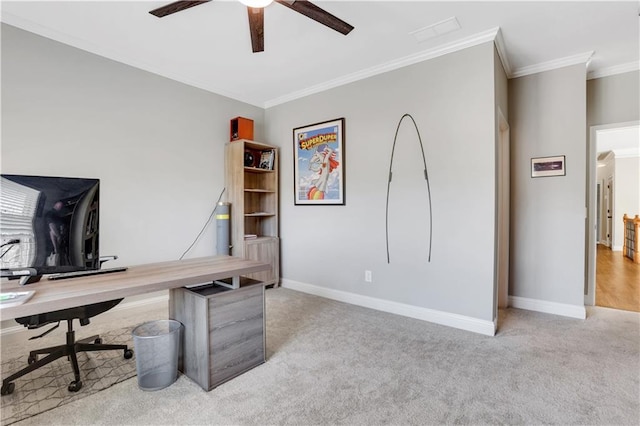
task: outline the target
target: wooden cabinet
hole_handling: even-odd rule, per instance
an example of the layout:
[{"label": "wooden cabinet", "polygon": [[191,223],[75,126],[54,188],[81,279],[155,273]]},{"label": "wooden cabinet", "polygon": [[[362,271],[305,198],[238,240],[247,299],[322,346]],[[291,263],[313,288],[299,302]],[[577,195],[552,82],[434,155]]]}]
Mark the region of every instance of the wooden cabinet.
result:
[{"label": "wooden cabinet", "polygon": [[199,289],[180,288],[171,290],[170,305],[170,317],[184,324],[182,352],[179,359],[179,369],[207,391],[265,362],[266,354],[264,284],[245,279],[240,288],[234,290],[224,287],[212,285]]},{"label": "wooden cabinet", "polygon": [[276,287],[279,283],[279,260],[278,201],[278,150],[275,146],[248,140],[240,140],[227,143],[225,151],[225,179],[227,200],[231,205],[231,255],[259,261],[273,265],[271,271],[248,275],[248,277],[262,281],[267,285],[272,284]]}]

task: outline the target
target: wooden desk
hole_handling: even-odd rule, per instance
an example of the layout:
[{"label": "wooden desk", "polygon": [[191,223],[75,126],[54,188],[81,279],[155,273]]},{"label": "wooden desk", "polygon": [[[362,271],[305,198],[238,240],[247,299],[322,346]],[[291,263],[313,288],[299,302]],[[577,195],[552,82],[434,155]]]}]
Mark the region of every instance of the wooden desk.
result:
[{"label": "wooden desk", "polygon": [[127,271],[58,280],[49,280],[44,278],[38,283],[20,286],[17,280],[3,281],[0,286],[2,292],[36,290],[34,296],[23,305],[0,308],[0,319],[5,320],[122,298],[228,278],[232,278],[256,272],[269,270],[271,266],[261,262],[228,256],[213,256],[208,257],[156,263],[129,267]]}]

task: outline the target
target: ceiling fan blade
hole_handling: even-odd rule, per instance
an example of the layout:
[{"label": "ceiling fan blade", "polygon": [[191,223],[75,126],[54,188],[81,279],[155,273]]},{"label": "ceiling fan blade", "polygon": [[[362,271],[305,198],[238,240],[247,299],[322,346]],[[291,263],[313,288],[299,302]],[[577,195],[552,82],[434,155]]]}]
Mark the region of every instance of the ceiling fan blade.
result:
[{"label": "ceiling fan blade", "polygon": [[255,8],[247,7],[248,13],[250,32],[253,52],[255,53],[264,51],[264,8]]},{"label": "ceiling fan blade", "polygon": [[276,2],[296,11],[316,21],[345,35],[355,28],[354,27],[319,7],[308,1],[304,0],[275,0]]},{"label": "ceiling fan blade", "polygon": [[163,17],[183,10],[211,1],[209,0],[201,0],[199,1],[177,1],[150,11],[149,13],[158,17]]}]

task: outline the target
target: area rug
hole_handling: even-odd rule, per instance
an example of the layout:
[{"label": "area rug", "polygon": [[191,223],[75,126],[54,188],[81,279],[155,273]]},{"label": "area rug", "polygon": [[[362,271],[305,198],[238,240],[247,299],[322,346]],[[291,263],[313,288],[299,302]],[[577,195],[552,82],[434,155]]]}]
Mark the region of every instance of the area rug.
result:
[{"label": "area rug", "polygon": [[[136,375],[136,368],[135,357],[130,359],[124,359],[122,350],[86,352],[78,354],[78,360],[83,387],[77,392],[71,392],[67,389],[70,382],[74,380],[73,370],[69,361],[64,357],[50,363],[15,380],[15,389],[13,393],[1,397],[1,407],[2,411],[0,424],[4,426],[83,398],[101,391]],[[133,344],[131,335],[132,327],[105,332],[100,336],[105,344],[127,344],[133,350]],[[28,352],[21,357],[3,360],[1,364],[1,372],[3,379],[27,365]]]}]

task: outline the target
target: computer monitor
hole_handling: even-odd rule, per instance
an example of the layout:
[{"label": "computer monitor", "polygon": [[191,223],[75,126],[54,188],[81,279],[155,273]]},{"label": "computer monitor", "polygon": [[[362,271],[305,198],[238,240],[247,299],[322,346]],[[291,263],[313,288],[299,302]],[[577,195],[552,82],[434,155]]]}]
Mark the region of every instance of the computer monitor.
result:
[{"label": "computer monitor", "polygon": [[43,274],[49,274],[85,270],[96,270],[100,268],[99,243],[99,179],[64,177],[16,175],[2,174],[0,178],[0,268],[3,277],[16,278],[23,276],[29,276],[25,283],[38,281]]}]

